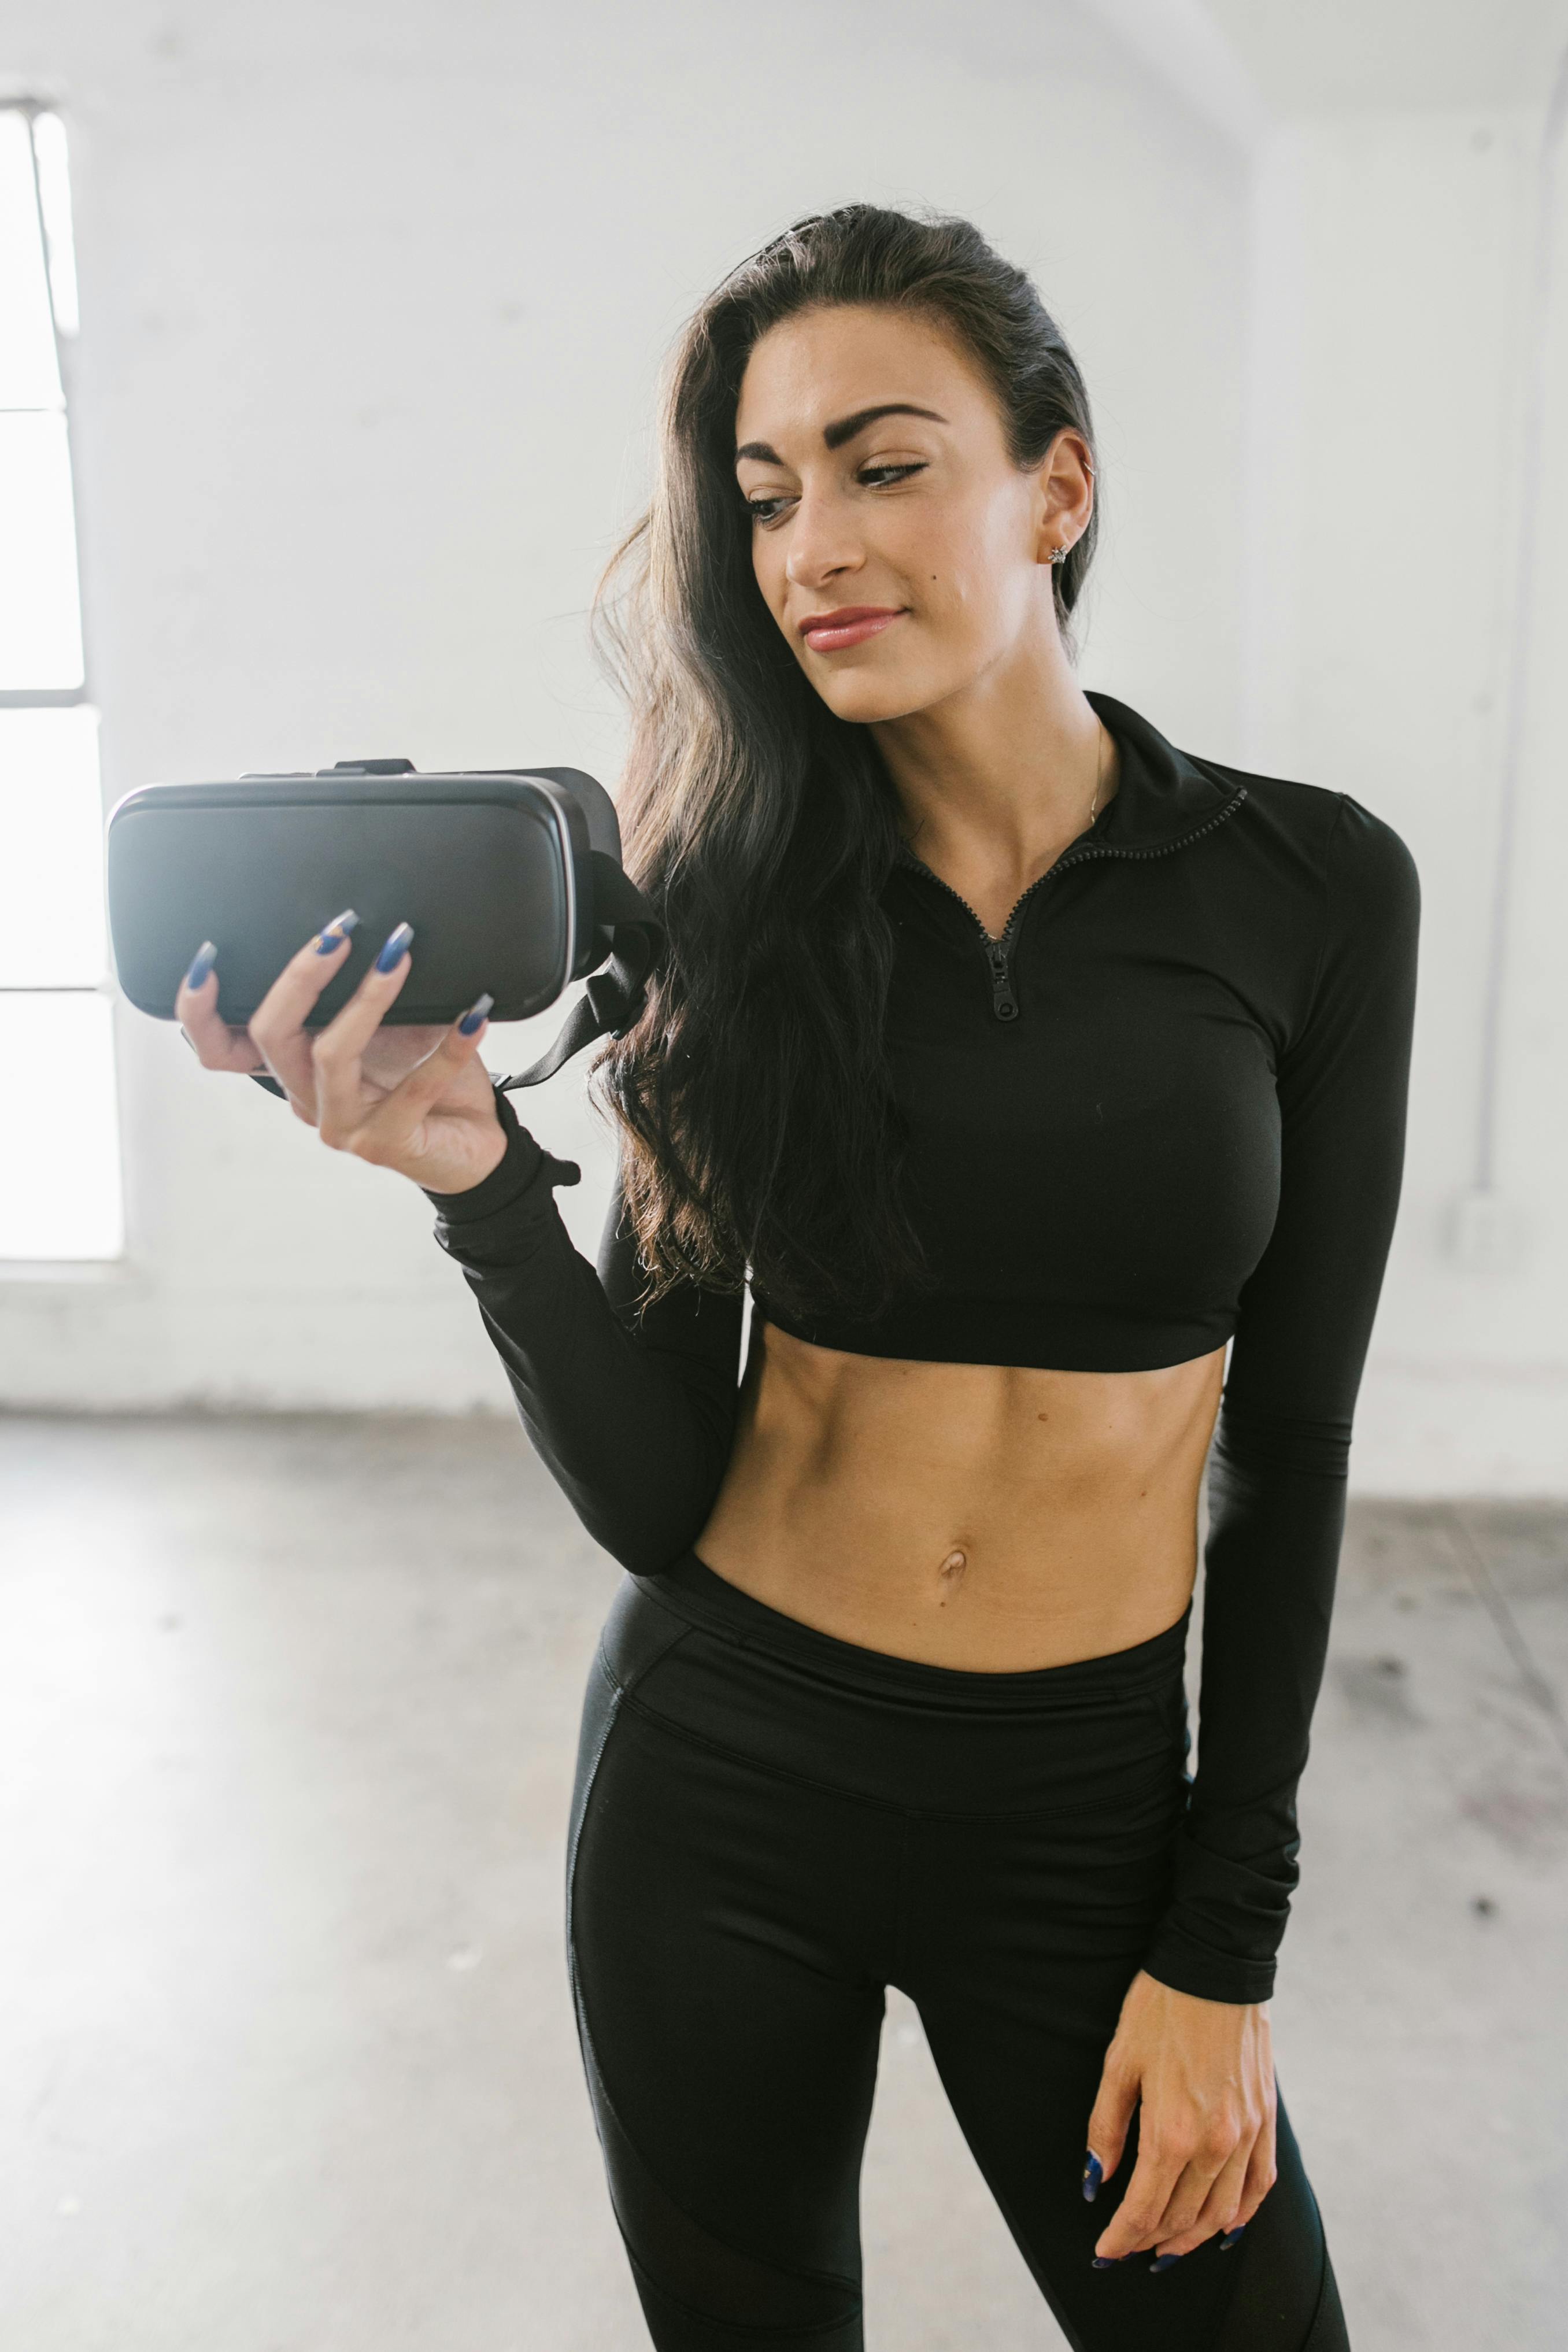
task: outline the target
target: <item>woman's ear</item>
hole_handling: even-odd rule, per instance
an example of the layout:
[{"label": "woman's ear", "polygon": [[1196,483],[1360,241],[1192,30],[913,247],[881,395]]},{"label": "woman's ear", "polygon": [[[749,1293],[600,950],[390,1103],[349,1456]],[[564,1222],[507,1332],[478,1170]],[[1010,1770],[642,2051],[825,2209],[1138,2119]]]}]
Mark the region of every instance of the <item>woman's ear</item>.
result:
[{"label": "woman's ear", "polygon": [[1040,518],[1037,560],[1043,564],[1058,563],[1089,527],[1094,506],[1094,464],[1086,441],[1076,430],[1068,426],[1056,435],[1037,474],[1040,490]]}]

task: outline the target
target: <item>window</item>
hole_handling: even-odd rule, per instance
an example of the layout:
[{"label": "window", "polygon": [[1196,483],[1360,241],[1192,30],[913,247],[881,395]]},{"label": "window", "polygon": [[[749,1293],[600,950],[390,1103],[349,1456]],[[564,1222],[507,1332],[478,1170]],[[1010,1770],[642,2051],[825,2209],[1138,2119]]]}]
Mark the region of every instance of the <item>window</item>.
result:
[{"label": "window", "polygon": [[0,103],[0,1057],[9,1116],[0,1162],[0,1260],[61,1262],[113,1259],[123,1245],[110,989],[102,901],[102,819],[97,734],[84,658],[68,404],[77,306],[66,131],[58,114],[29,103]]}]

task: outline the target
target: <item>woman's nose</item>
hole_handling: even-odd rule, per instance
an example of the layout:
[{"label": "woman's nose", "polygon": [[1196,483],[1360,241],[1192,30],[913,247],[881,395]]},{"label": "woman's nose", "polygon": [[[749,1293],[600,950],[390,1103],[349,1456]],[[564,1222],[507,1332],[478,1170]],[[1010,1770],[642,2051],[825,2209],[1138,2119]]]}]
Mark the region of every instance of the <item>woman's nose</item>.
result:
[{"label": "woman's nose", "polygon": [[837,501],[803,498],[796,509],[790,530],[785,569],[788,579],[795,585],[812,589],[842,573],[857,570],[864,562],[864,551],[841,506]]}]

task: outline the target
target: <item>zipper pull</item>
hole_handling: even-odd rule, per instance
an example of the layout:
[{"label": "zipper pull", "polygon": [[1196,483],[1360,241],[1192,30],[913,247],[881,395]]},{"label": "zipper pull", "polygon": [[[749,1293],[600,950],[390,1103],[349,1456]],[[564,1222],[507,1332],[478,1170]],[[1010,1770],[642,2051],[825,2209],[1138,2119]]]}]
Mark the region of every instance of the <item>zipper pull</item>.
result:
[{"label": "zipper pull", "polygon": [[987,941],[986,950],[992,982],[994,1013],[998,1021],[1010,1022],[1018,1018],[1019,1008],[1012,989],[1007,948],[1003,941]]}]

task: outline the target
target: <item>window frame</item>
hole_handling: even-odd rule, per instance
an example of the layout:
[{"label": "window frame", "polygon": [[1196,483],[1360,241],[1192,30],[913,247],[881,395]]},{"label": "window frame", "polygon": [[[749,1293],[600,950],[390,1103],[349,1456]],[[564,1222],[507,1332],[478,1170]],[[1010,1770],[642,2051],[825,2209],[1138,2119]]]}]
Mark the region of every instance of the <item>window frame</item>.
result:
[{"label": "window frame", "polygon": [[[71,495],[72,534],[81,650],[81,677],[75,686],[50,688],[0,688],[0,715],[12,710],[87,709],[99,713],[92,689],[93,659],[85,584],[83,506],[76,429],[75,347],[79,340],[79,314],[71,332],[61,328],[37,148],[37,121],[52,116],[69,130],[65,110],[57,101],[33,95],[0,95],[0,115],[18,115],[25,121],[35,217],[45,271],[51,331],[60,389],[60,409],[7,409],[6,415],[59,414],[63,419]],[[120,1241],[114,1255],[60,1258],[14,1257],[0,1248],[0,1281],[89,1281],[122,1276],[129,1269],[125,1169],[120,1122],[119,1053],[111,1024],[110,1070],[113,1127],[120,1142],[115,1173]],[[36,983],[0,981],[0,998],[97,996],[113,1004],[117,995],[106,927],[104,969],[95,981]],[[75,266],[74,204],[72,200],[72,269]]]}]

